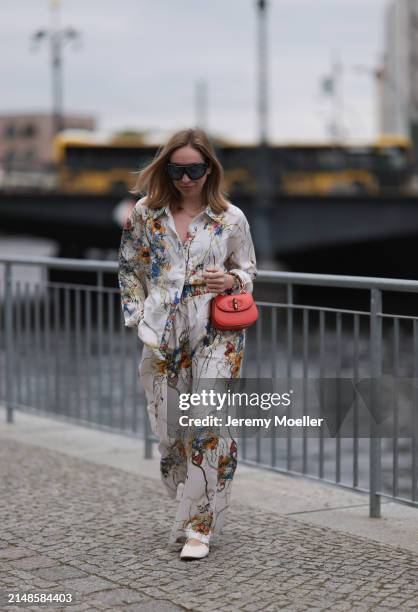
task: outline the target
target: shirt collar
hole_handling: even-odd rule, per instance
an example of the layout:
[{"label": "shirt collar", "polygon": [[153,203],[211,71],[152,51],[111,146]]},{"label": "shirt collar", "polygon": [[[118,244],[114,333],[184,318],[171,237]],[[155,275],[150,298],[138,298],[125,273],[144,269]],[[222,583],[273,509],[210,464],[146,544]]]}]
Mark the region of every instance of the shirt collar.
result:
[{"label": "shirt collar", "polygon": [[167,207],[163,207],[156,209],[154,209],[148,208],[148,216],[153,217],[151,218],[155,219],[160,216],[163,212],[167,212],[167,208],[169,207],[165,206]]},{"label": "shirt collar", "polygon": [[205,210],[204,212],[215,221],[218,221],[222,219],[223,213],[217,213],[213,212],[209,205],[208,205]]},{"label": "shirt collar", "polygon": [[[169,206],[165,206],[157,209],[148,209],[149,216],[150,216],[154,219],[158,218],[163,213],[167,214],[169,210]],[[222,213],[218,214],[212,211],[211,206],[210,208],[209,204],[203,212],[213,219],[213,220],[218,221],[222,218]]]}]

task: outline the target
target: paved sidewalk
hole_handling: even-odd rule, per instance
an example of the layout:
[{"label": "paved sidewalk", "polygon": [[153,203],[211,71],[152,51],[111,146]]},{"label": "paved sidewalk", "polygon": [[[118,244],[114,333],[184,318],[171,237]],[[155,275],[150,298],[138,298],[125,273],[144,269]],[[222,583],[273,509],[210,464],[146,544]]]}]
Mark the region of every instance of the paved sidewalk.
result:
[{"label": "paved sidewalk", "polygon": [[[76,603],[63,606],[64,610],[124,610],[153,611],[192,610],[246,611],[303,610],[418,610],[418,560],[417,553],[418,511],[392,504],[384,504],[385,520],[367,519],[367,500],[359,495],[303,480],[281,476],[238,465],[235,487],[223,537],[205,560],[188,563],[180,562],[176,548],[165,545],[176,504],[167,497],[158,481],[158,460],[142,461],[139,440],[18,412],[14,425],[6,425],[4,410],[0,410],[0,591],[76,592]],[[53,610],[59,606],[9,606],[2,605],[0,610]]]}]

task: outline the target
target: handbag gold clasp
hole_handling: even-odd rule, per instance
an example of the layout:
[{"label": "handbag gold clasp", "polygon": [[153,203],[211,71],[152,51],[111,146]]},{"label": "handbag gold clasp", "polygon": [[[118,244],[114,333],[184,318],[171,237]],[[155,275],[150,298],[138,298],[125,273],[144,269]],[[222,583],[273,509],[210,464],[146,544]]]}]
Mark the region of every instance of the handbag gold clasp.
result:
[{"label": "handbag gold clasp", "polygon": [[233,298],[232,302],[234,310],[238,310],[238,302],[236,298]]}]

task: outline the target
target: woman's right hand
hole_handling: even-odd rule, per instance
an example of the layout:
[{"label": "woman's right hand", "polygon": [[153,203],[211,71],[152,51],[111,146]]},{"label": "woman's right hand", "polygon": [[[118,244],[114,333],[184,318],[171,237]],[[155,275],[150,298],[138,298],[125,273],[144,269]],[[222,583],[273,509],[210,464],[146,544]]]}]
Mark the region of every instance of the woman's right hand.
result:
[{"label": "woman's right hand", "polygon": [[203,276],[206,282],[207,292],[216,293],[221,293],[227,290],[231,289],[234,283],[234,277],[219,268],[215,267],[216,268],[206,268],[204,272]]}]

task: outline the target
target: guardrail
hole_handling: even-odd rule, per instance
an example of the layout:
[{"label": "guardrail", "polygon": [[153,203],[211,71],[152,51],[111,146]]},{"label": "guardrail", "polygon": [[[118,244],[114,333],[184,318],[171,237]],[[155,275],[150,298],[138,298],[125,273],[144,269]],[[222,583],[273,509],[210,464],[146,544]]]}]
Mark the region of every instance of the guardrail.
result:
[{"label": "guardrail", "polygon": [[[8,422],[13,422],[13,409],[32,410],[144,438],[146,457],[150,457],[155,439],[150,431],[144,396],[138,381],[137,371],[140,355],[140,341],[124,327],[116,278],[117,263],[50,258],[2,257],[0,261],[3,273],[0,297],[0,356],[2,365],[0,373],[0,397],[5,401]],[[403,296],[406,292],[418,293],[418,282],[405,280],[260,271],[256,284],[266,284],[280,296],[277,301],[258,301],[260,316],[257,324],[248,330],[243,377],[300,379],[305,384],[312,376],[320,379],[330,376],[357,381],[365,377],[377,379],[385,372],[396,378],[417,378],[418,362],[418,317],[384,312],[381,298],[388,292]],[[368,438],[359,436],[358,423],[354,418],[352,437],[319,438],[297,437],[290,431],[282,438],[242,437],[239,447],[241,462],[286,473],[297,474],[369,493],[371,517],[379,517],[382,496],[418,507],[417,476],[418,407],[415,402],[410,436],[400,437],[401,428],[396,412],[390,439],[372,435]],[[368,294],[368,308],[318,306],[298,302],[298,294],[313,286],[318,296],[324,288],[341,288]],[[48,280],[48,272],[55,269],[94,273],[95,284],[52,282]],[[41,271],[38,279],[22,279],[14,273],[23,266]],[[114,286],[104,286],[103,279],[108,272],[115,279]]]}]

